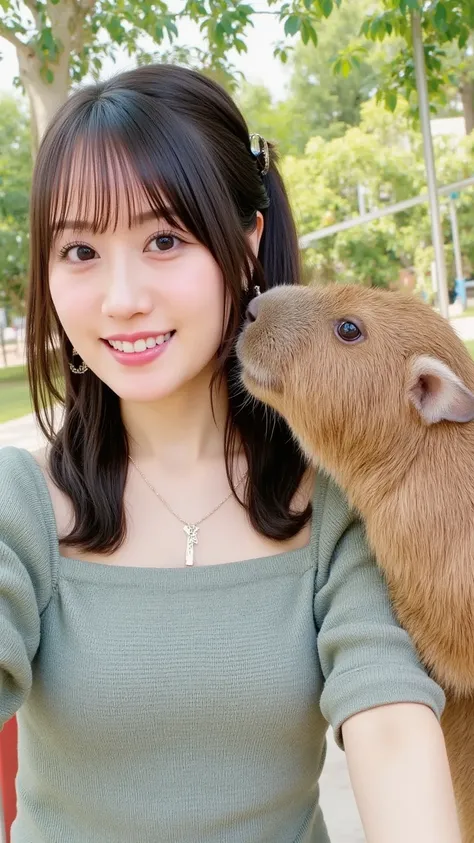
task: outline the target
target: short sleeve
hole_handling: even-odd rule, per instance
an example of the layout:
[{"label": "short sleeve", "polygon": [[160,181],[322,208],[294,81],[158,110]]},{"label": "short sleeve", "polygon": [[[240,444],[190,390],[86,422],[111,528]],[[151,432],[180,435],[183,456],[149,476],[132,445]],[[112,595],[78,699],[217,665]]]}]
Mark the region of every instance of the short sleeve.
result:
[{"label": "short sleeve", "polygon": [[42,489],[39,480],[39,468],[30,454],[15,448],[1,448],[0,453],[0,729],[15,714],[29,694],[32,683],[32,662],[40,644],[41,614],[47,606],[53,591],[54,530],[51,522],[52,510],[48,511],[46,485]]},{"label": "short sleeve", "polygon": [[322,713],[334,730],[337,743],[343,748],[341,728],[344,721],[356,713],[378,706],[400,702],[420,703],[429,706],[439,719],[445,704],[444,693],[437,683],[431,679],[421,664],[409,634],[399,626],[394,614],[385,580],[368,548],[363,525],[351,510],[338,487],[327,480],[324,500],[321,504],[318,567],[314,605],[315,619],[318,632],[318,652],[325,682],[321,700]]}]

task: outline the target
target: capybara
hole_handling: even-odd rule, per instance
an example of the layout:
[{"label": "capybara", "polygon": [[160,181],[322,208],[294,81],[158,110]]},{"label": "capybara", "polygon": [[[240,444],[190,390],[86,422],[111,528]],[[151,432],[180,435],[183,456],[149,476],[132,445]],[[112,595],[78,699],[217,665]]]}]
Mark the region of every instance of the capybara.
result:
[{"label": "capybara", "polygon": [[365,521],[369,543],[387,579],[397,616],[416,644],[422,660],[446,692],[447,704],[442,720],[465,843],[474,843],[474,362],[449,323],[416,297],[353,286],[332,285],[321,287],[277,287],[252,300],[237,348],[245,388],[285,417],[306,454],[336,480]]}]

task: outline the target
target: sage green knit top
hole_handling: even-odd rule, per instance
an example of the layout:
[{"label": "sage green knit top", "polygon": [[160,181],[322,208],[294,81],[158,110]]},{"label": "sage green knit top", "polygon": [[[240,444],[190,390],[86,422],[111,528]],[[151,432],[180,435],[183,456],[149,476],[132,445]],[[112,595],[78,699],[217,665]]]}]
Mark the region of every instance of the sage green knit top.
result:
[{"label": "sage green knit top", "polygon": [[341,724],[355,712],[402,700],[427,704],[439,716],[444,704],[443,692],[422,670],[407,634],[395,623],[384,583],[366,547],[363,530],[340,491],[322,474],[317,477],[310,546],[277,555],[227,564],[184,568],[123,567],[83,562],[60,556],[51,500],[39,467],[28,452],[8,447],[0,450],[0,728],[17,710],[19,733],[18,815],[13,827],[12,843],[326,843],[329,839],[318,802],[318,780],[324,759],[327,720],[341,743]]}]

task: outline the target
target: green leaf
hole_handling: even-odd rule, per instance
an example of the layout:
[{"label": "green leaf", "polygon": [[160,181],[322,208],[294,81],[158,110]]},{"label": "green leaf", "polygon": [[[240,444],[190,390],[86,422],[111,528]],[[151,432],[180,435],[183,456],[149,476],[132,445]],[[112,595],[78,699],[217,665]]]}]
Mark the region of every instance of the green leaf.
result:
[{"label": "green leaf", "polygon": [[172,19],[168,18],[165,22],[165,26],[167,30],[170,41],[172,40],[173,36],[176,37],[178,36],[178,30],[176,26],[176,25]]},{"label": "green leaf", "polygon": [[273,54],[275,58],[279,58],[283,64],[286,64],[288,60],[288,52],[286,48],[281,46],[276,46],[274,50]]},{"label": "green leaf", "polygon": [[44,82],[48,84],[52,84],[54,80],[54,76],[53,72],[50,68],[45,65],[43,65],[40,71],[40,75]]},{"label": "green leaf", "polygon": [[40,40],[40,47],[41,51],[47,53],[51,53],[55,52],[56,46],[55,41],[53,37],[51,29],[48,27],[42,30]]},{"label": "green leaf", "polygon": [[241,39],[239,38],[235,38],[233,44],[233,45],[237,50],[239,54],[248,52],[247,51],[247,46],[245,42]]},{"label": "green leaf", "polygon": [[286,35],[295,35],[299,31],[301,23],[301,19],[299,15],[291,15],[286,19],[284,27],[284,31]]},{"label": "green leaf", "polygon": [[377,17],[371,21],[369,29],[369,35],[371,39],[375,40],[378,36],[379,31],[381,26],[381,22],[379,18]]},{"label": "green leaf", "polygon": [[438,2],[436,6],[434,17],[434,23],[437,29],[441,31],[445,31],[447,20],[447,10],[443,2]]},{"label": "green leaf", "polygon": [[324,17],[328,18],[331,14],[333,10],[333,0],[319,0],[319,4]]},{"label": "green leaf", "polygon": [[385,92],[384,100],[387,108],[393,113],[395,110],[397,105],[397,101],[398,97],[396,92],[391,90]]},{"label": "green leaf", "polygon": [[467,28],[463,30],[459,36],[458,41],[458,48],[463,49],[466,45],[468,41],[469,37],[469,31]]},{"label": "green leaf", "polygon": [[350,75],[352,69],[352,65],[350,60],[347,58],[342,58],[341,61],[341,72],[343,77],[346,78]]},{"label": "green leaf", "polygon": [[312,42],[314,46],[318,46],[318,36],[316,31],[313,26],[309,23],[309,35]]},{"label": "green leaf", "polygon": [[125,33],[120,19],[118,16],[113,16],[110,20],[107,27],[109,33],[112,39],[119,44],[123,42]]}]

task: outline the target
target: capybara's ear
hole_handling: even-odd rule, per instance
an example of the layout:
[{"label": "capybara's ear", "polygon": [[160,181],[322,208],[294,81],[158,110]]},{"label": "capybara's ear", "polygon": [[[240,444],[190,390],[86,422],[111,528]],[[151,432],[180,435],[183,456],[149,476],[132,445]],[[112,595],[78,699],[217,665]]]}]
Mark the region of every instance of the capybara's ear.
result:
[{"label": "capybara's ear", "polygon": [[419,413],[422,419],[428,424],[433,424],[443,421],[448,421],[465,423],[474,420],[474,395],[450,367],[437,358],[428,356],[417,356],[411,360],[408,381],[409,398]]}]

